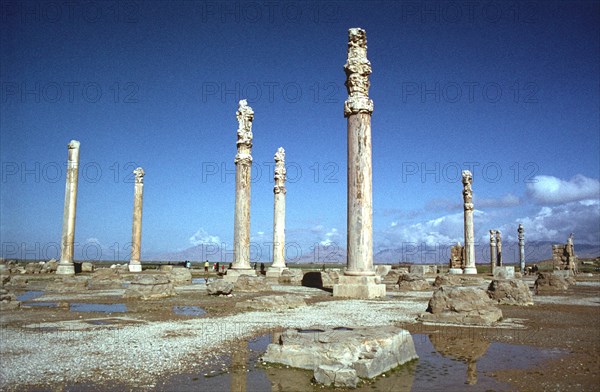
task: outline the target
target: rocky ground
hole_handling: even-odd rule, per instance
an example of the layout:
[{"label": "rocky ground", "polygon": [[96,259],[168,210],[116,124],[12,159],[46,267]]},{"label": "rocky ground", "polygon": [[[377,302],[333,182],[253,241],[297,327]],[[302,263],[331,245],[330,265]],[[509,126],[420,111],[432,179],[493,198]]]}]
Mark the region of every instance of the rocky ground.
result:
[{"label": "rocky ground", "polygon": [[[433,290],[407,292],[388,289],[388,297],[380,300],[342,300],[332,298],[329,291],[301,286],[273,285],[270,292],[235,292],[233,296],[207,296],[204,280],[174,288],[177,296],[146,300],[123,298],[125,287],[102,290],[83,290],[73,293],[44,291],[55,276],[33,274],[26,286],[11,288],[10,292],[18,296],[31,291],[44,290],[43,296],[21,303],[21,307],[13,310],[4,307],[0,315],[0,353],[2,360],[0,367],[0,389],[5,390],[75,390],[128,390],[161,388],[161,380],[182,372],[229,371],[232,365],[225,360],[236,352],[236,344],[269,331],[293,328],[399,325],[416,334],[428,334],[430,338],[442,330],[460,335],[464,329],[459,327],[421,324],[415,321],[418,315],[424,312]],[[596,390],[600,382],[600,331],[597,326],[600,318],[600,282],[596,277],[579,278],[576,285],[563,292],[534,296],[535,305],[524,307],[500,305],[504,317],[498,328],[468,328],[469,334],[483,334],[487,341],[554,349],[557,355],[531,366],[504,369],[489,375],[513,390]],[[235,305],[260,297],[273,295],[291,295],[304,298],[305,306],[298,300],[287,309],[248,311],[248,307]],[[124,304],[128,312],[75,312],[76,304]],[[48,301],[57,307],[31,306]],[[533,288],[533,279],[528,279],[528,285]],[[373,385],[369,390],[381,389]]]}]

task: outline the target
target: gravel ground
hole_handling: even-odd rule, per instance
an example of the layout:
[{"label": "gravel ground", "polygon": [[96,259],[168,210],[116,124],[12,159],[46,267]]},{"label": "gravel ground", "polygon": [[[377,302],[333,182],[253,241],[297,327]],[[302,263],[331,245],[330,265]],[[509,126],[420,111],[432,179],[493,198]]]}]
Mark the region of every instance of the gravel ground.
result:
[{"label": "gravel ground", "polygon": [[[431,294],[405,301],[391,300],[357,300],[320,302],[309,306],[278,312],[253,311],[224,317],[191,319],[178,321],[142,322],[131,325],[93,325],[79,320],[35,323],[17,329],[12,327],[2,328],[0,356],[4,359],[0,370],[0,387],[18,389],[20,385],[28,384],[81,382],[87,380],[98,382],[105,380],[127,380],[136,385],[152,385],[155,379],[165,373],[173,372],[184,367],[189,368],[189,361],[204,357],[206,353],[234,338],[246,338],[268,329],[284,327],[305,328],[317,326],[377,326],[398,323],[413,323],[416,316],[424,310]],[[110,321],[135,322],[133,318],[95,318],[96,322]],[[286,287],[286,291],[310,293],[315,290],[298,287]]]}]

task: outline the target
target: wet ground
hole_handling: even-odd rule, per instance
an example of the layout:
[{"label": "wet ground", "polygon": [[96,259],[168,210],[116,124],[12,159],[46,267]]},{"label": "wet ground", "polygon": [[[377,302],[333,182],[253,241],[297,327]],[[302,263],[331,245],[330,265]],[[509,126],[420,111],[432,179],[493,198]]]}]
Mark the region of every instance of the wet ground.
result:
[{"label": "wet ground", "polygon": [[[501,306],[505,319],[512,320],[503,328],[468,328],[426,325],[418,323],[400,323],[412,333],[419,359],[360,385],[358,390],[381,391],[539,391],[597,391],[600,380],[600,284],[597,278],[588,278],[566,292],[534,297],[536,305],[529,307]],[[55,331],[66,327],[69,331],[114,327],[168,320],[172,321],[224,316],[242,312],[231,303],[266,293],[248,293],[235,298],[205,296],[203,279],[180,289],[177,297],[148,301],[123,300],[118,294],[123,291],[104,291],[75,294],[45,293],[43,281],[35,282],[26,289],[16,291],[24,309],[2,312],[1,327]],[[264,331],[248,339],[232,340],[212,352],[192,358],[178,370],[144,383],[131,384],[121,379],[109,382],[54,383],[43,385],[19,385],[18,390],[43,391],[63,390],[72,391],[118,391],[135,390],[192,391],[301,391],[322,390],[323,386],[311,384],[312,372],[261,363],[260,357],[274,337],[270,332]],[[307,303],[335,301],[327,292],[311,291]],[[392,294],[388,300],[401,301],[429,297],[427,293]],[[305,292],[299,288],[290,287],[290,291]]]}]

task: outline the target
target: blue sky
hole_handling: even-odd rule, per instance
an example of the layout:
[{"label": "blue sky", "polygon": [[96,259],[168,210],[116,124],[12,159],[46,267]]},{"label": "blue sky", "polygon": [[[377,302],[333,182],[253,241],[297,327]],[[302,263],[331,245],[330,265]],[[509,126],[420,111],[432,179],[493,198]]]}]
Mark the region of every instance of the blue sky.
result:
[{"label": "blue sky", "polygon": [[295,2],[124,2],[11,2],[2,4],[0,69],[1,189],[0,233],[3,257],[55,258],[61,235],[67,143],[73,138],[81,142],[75,259],[128,259],[133,201],[132,169],[141,165],[145,171],[142,260],[200,245],[216,244],[223,249],[210,257],[226,259],[233,237],[237,100],[246,98],[255,112],[251,212],[252,240],[265,261],[270,259],[273,211],[273,155],[279,146],[285,147],[288,169],[286,231],[292,254],[310,255],[315,245],[345,249],[346,223],[346,123],[343,113],[347,28],[362,27],[367,31],[368,55],[373,67],[370,93],[375,105],[373,120],[374,253],[393,250],[401,260],[403,249],[416,243],[443,249],[463,239],[460,170],[470,168],[474,175],[475,237],[485,245],[487,229],[503,229],[506,241],[515,240],[517,223],[524,223],[527,239],[561,242],[573,231],[577,242],[600,245],[600,123],[600,6],[598,2]]}]

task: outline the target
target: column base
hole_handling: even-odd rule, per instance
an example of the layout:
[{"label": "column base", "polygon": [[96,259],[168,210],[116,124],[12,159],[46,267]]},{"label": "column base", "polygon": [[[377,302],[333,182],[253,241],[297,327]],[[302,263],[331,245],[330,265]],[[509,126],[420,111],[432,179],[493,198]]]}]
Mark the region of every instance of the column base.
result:
[{"label": "column base", "polygon": [[58,265],[56,272],[57,275],[74,275],[75,273],[75,268],[74,263],[64,262],[60,262]]},{"label": "column base", "polygon": [[450,274],[463,274],[463,269],[461,268],[450,268],[448,272]]},{"label": "column base", "polygon": [[250,268],[248,269],[236,269],[232,268],[227,270],[227,273],[223,276],[223,280],[227,282],[235,283],[239,277],[244,275],[249,276],[256,276],[256,272],[255,270]]},{"label": "column base", "polygon": [[476,267],[465,267],[464,272],[464,274],[477,274],[477,270]]},{"label": "column base", "polygon": [[374,276],[352,276],[344,275],[339,277],[339,283],[333,285],[333,297],[340,297],[368,299],[385,297],[386,293],[386,285],[378,283],[379,279]]},{"label": "column base", "polygon": [[142,266],[140,262],[138,261],[139,262],[130,261],[129,266],[129,271],[132,272],[142,272]]},{"label": "column base", "polygon": [[283,271],[289,269],[286,267],[274,267],[270,266],[272,267],[268,267],[266,273],[266,278],[277,278],[281,276],[281,274]]}]

